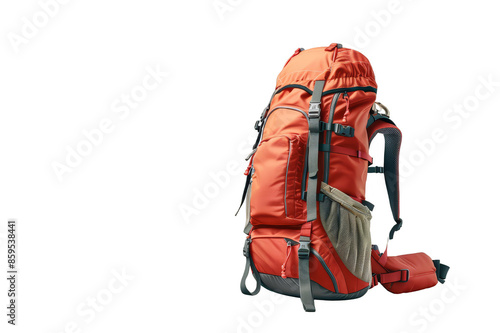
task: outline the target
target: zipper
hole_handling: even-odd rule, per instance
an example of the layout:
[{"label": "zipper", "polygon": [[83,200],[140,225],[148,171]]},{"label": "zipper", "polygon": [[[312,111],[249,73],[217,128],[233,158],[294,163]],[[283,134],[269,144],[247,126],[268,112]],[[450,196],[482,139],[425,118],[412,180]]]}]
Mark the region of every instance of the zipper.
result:
[{"label": "zipper", "polygon": [[[349,91],[349,92],[356,91],[372,92],[377,93],[377,88],[370,86],[366,86],[362,87],[360,86],[356,86],[358,87],[342,88],[338,88],[329,90],[322,93],[322,96],[333,94],[338,92]],[[292,84],[281,87],[275,93],[275,95],[281,92],[286,89],[295,88],[297,88],[305,91],[311,95],[312,95],[312,90],[305,86],[297,84]]]},{"label": "zipper", "polygon": [[285,216],[288,216],[287,211],[287,202],[286,198],[287,198],[288,172],[290,159],[292,147],[292,143],[290,138],[288,138],[289,144],[289,151],[287,161],[286,171],[285,178],[284,200]]},{"label": "zipper", "polygon": [[336,280],[334,276],[326,264],[326,263],[319,253],[314,249],[311,246],[311,253],[316,257],[323,267],[329,276],[334,286],[335,292],[338,293],[338,288]]},{"label": "zipper", "polygon": [[303,114],[309,124],[309,120],[308,116],[305,111],[302,110],[297,108],[286,106],[277,106],[271,110],[266,117],[265,121],[262,128],[262,133],[264,133],[264,130],[268,119],[273,112],[278,109],[286,109],[299,112]]},{"label": "zipper", "polygon": [[[341,93],[337,93],[333,96],[332,100],[329,117],[328,123],[333,125],[334,114],[335,110],[340,94]],[[325,152],[324,165],[324,176],[323,178],[325,183],[328,183],[329,177],[330,154],[329,152]],[[331,131],[327,131],[326,138],[326,143],[329,147],[331,143]]]},{"label": "zipper", "polygon": [[339,92],[350,92],[357,91],[372,92],[376,93],[377,92],[377,88],[370,86],[366,86],[364,87],[357,87],[343,88],[339,88],[333,89],[323,92],[323,96]]}]

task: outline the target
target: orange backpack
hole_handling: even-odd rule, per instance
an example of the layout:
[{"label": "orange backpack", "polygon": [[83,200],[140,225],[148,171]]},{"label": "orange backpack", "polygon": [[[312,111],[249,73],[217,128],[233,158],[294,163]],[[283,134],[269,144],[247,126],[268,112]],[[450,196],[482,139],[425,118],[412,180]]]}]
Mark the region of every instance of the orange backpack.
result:
[{"label": "orange backpack", "polygon": [[[246,199],[247,214],[245,230],[247,236],[243,252],[246,259],[246,267],[241,282],[241,291],[248,295],[257,295],[261,286],[278,293],[301,298],[305,311],[315,311],[314,300],[343,300],[361,297],[372,287],[380,283],[388,290],[394,293],[410,292],[434,286],[438,280],[443,283],[449,267],[431,259],[423,253],[392,257],[387,257],[387,250],[381,254],[376,246],[371,244],[370,227],[372,204],[365,200],[365,185],[368,173],[384,173],[392,213],[396,223],[390,232],[389,239],[402,225],[399,209],[399,182],[398,167],[401,133],[389,116],[389,112],[382,104],[375,102],[377,87],[373,70],[367,58],[358,52],[334,43],[327,47],[296,50],[277,78],[277,86],[268,105],[254,127],[259,133],[252,152],[248,157],[247,178],[240,208]],[[369,144],[378,133],[385,136],[384,167],[370,167],[373,158],[369,155]],[[257,283],[255,291],[247,290],[246,281],[250,268]]]}]

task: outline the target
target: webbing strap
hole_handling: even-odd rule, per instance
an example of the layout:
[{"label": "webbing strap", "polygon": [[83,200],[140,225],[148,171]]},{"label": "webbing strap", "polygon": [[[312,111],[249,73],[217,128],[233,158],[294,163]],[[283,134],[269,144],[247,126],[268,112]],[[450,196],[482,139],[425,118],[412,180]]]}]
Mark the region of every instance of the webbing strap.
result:
[{"label": "webbing strap", "polygon": [[371,143],[374,137],[379,133],[383,135],[385,140],[384,163],[383,170],[391,209],[393,217],[396,223],[391,230],[389,235],[389,239],[393,238],[395,231],[398,231],[401,227],[403,222],[400,216],[399,176],[399,155],[402,137],[400,130],[392,122],[388,122],[384,119],[377,119],[368,128],[368,132],[369,142]]},{"label": "webbing strap", "polygon": [[346,155],[363,159],[369,162],[369,165],[373,163],[373,159],[368,153],[361,151],[345,147],[324,144],[320,144],[319,150],[322,151],[327,151],[333,153],[342,154]]},{"label": "webbing strap", "polygon": [[310,103],[309,112],[309,127],[308,150],[308,185],[306,201],[307,201],[307,221],[314,221],[317,217],[317,183],[318,165],[319,143],[320,122],[321,104],[321,99],[325,81],[316,81]]},{"label": "webbing strap", "polygon": [[383,284],[387,283],[402,282],[407,282],[409,278],[410,274],[408,269],[405,269],[401,270],[387,273],[379,274],[374,275],[374,278],[376,278],[378,282]]},{"label": "webbing strap", "polygon": [[310,277],[309,266],[311,232],[312,224],[311,222],[306,222],[302,227],[301,231],[301,235],[299,241],[298,257],[299,265],[299,286],[300,296],[305,312],[314,312],[315,310],[314,299],[312,294],[312,290]]},{"label": "webbing strap", "polygon": [[[252,296],[258,294],[260,290],[261,286],[261,281],[260,276],[254,265],[253,261],[250,254],[250,248],[251,238],[246,238],[243,250],[243,254],[246,258],[246,263],[243,275],[240,284],[240,289],[243,294]],[[254,291],[250,292],[246,286],[246,280],[248,276],[251,267],[252,273],[256,281],[256,287]]]}]

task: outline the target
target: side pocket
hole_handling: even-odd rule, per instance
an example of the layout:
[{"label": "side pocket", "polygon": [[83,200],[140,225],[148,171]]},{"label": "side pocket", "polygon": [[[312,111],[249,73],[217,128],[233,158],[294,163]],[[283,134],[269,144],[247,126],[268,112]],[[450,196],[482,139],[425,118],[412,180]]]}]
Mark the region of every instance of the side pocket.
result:
[{"label": "side pocket", "polygon": [[254,172],[252,176],[252,185],[250,202],[251,216],[251,222],[253,226],[262,225],[274,226],[281,225],[297,225],[305,222],[306,214],[306,204],[301,198],[301,190],[302,174],[306,142],[301,136],[294,134],[284,134],[267,138],[261,142],[254,156],[253,163]]},{"label": "side pocket", "polygon": [[372,275],[371,268],[371,239],[370,230],[371,212],[366,206],[354,200],[345,193],[322,182],[321,187],[321,191],[327,198],[324,202],[320,202],[320,215],[323,226],[339,257],[352,274],[363,281],[370,283]]}]

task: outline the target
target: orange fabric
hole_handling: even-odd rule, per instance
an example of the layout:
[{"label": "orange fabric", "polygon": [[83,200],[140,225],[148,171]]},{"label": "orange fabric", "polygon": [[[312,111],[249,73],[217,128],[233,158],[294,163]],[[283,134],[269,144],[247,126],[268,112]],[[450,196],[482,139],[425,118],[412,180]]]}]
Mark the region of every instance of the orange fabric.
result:
[{"label": "orange fabric", "polygon": [[[282,265],[286,261],[284,276],[298,278],[297,246],[292,246],[288,253],[285,237],[298,242],[300,237],[300,228],[306,221],[307,212],[306,201],[301,199],[302,190],[308,187],[303,182],[305,155],[308,140],[309,126],[307,118],[311,93],[298,88],[287,88],[276,94],[272,99],[263,129],[261,142],[254,156],[250,206],[252,229],[251,253],[257,270],[262,273],[282,276]],[[276,89],[291,85],[301,85],[312,91],[316,80],[325,80],[324,93],[331,89],[365,87],[377,88],[373,71],[369,62],[361,53],[332,44],[328,47],[315,48],[303,51],[298,50],[289,60],[277,78]],[[347,97],[342,90],[333,113],[333,122],[355,128],[353,137],[340,136],[332,132],[331,145],[345,148],[349,151],[368,153],[369,147],[366,126],[376,93],[357,90],[347,92]],[[329,184],[359,201],[364,200],[368,161],[362,158],[338,153],[329,153]],[[358,279],[345,267],[322,227],[318,212],[318,219],[312,222],[311,247],[319,253],[335,277],[340,294],[353,293],[367,287],[368,283]],[[315,256],[310,255],[310,278],[325,288],[335,291],[331,279]],[[334,94],[322,96],[320,121],[328,122]],[[318,158],[318,187],[323,179],[325,152],[320,152]],[[325,132],[320,132],[320,143],[326,143]],[[370,156],[362,154],[366,159]]]}]

